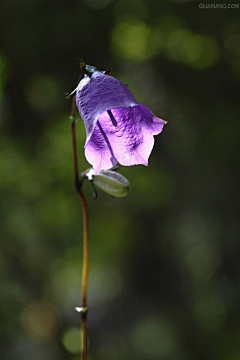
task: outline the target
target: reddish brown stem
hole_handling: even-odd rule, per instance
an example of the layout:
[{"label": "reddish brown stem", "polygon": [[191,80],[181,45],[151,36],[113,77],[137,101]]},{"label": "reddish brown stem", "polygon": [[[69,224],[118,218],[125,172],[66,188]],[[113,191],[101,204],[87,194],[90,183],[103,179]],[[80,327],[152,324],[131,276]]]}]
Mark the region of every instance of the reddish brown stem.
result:
[{"label": "reddish brown stem", "polygon": [[[74,95],[72,103],[71,117],[72,123],[71,122],[72,144],[73,156],[75,179],[75,186],[78,194],[80,198],[82,207],[83,215],[83,251],[82,274],[82,285],[81,283],[82,291],[82,295],[81,308],[87,308],[87,289],[88,267],[88,263],[89,253],[88,249],[89,237],[89,230],[88,209],[86,200],[82,191],[81,185],[81,181],[79,180],[78,169],[77,156],[76,145],[75,122],[76,100],[76,96]],[[87,312],[82,310],[81,315],[81,360],[87,360],[87,337],[86,332]]]}]

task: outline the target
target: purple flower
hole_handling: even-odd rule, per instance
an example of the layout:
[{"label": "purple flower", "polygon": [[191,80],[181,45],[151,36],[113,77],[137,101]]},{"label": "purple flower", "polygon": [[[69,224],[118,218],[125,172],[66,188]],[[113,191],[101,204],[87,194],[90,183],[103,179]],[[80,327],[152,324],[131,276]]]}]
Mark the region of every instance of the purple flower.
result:
[{"label": "purple flower", "polygon": [[153,135],[157,135],[161,132],[166,121],[158,118],[147,108],[143,105],[138,104],[130,90],[121,82],[115,78],[96,70],[91,76],[88,76],[81,80],[76,90],[76,103],[86,129],[85,155],[87,160],[93,167],[97,175],[100,170],[107,170],[119,163],[126,166],[141,164],[146,165],[154,144],[154,140]]}]

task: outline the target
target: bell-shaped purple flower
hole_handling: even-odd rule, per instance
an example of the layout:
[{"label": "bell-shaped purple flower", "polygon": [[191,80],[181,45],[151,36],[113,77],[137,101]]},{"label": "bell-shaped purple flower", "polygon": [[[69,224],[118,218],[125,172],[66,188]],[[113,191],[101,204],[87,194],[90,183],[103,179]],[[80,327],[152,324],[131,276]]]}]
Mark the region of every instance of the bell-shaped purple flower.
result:
[{"label": "bell-shaped purple flower", "polygon": [[138,103],[126,85],[115,78],[98,71],[95,72],[81,80],[76,90],[76,103],[86,129],[85,155],[87,160],[93,167],[97,175],[100,170],[107,170],[119,163],[126,166],[141,164],[146,165],[154,144],[154,140],[153,135],[160,134],[166,121],[158,118],[145,106]]}]

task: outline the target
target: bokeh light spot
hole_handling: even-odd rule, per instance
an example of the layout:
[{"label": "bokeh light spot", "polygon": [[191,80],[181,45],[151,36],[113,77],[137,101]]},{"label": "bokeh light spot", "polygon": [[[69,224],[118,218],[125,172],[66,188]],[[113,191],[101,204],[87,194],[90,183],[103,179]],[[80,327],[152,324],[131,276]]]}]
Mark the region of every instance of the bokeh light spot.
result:
[{"label": "bokeh light spot", "polygon": [[141,323],[136,326],[133,332],[132,337],[132,343],[135,351],[142,355],[140,356],[143,358],[168,358],[176,352],[177,344],[175,332],[170,323],[159,319],[148,317],[150,318],[143,319]]},{"label": "bokeh light spot", "polygon": [[23,313],[21,319],[23,326],[29,334],[31,336],[40,341],[46,341],[54,335],[57,329],[57,319],[56,312],[52,306],[48,304],[38,304],[33,306],[28,307]]},{"label": "bokeh light spot", "polygon": [[204,216],[206,215],[191,207],[185,210],[179,220],[179,223],[176,229],[178,233],[178,242],[177,251],[180,258],[184,263],[184,265],[188,270],[196,281],[202,279],[205,281],[210,281],[221,264],[221,258],[220,260],[217,244],[220,226],[216,226],[217,222],[213,220],[214,218]]},{"label": "bokeh light spot", "polygon": [[167,39],[175,32],[179,30],[186,30],[186,24],[183,20],[182,18],[176,16],[170,15],[163,15],[159,17],[158,22],[158,28],[160,33],[161,33],[165,40],[165,45],[166,43],[166,39]]},{"label": "bokeh light spot", "polygon": [[90,297],[95,299],[95,301],[102,302],[111,300],[117,297],[119,294],[123,286],[123,280],[120,275],[116,270],[112,269],[109,271],[102,272],[98,268],[96,272],[92,271],[90,274],[89,279],[89,291]]},{"label": "bokeh light spot", "polygon": [[54,228],[56,229],[54,230],[60,233],[68,227],[71,222],[74,215],[68,210],[71,208],[73,213],[75,210],[75,205],[70,197],[66,194],[58,189],[50,191],[52,192],[47,196],[42,198],[38,203],[35,209],[35,214],[44,226]]},{"label": "bokeh light spot", "polygon": [[215,296],[211,296],[206,298],[200,299],[196,302],[194,309],[194,317],[195,319],[201,327],[209,332],[215,331],[221,327],[222,326],[226,316],[226,309],[225,305],[221,299],[219,297]]},{"label": "bokeh light spot", "polygon": [[224,53],[227,60],[232,66],[237,76],[240,78],[240,32],[236,32],[238,33],[234,33],[227,37],[224,43]]},{"label": "bokeh light spot", "polygon": [[190,36],[191,33],[187,30],[185,29],[181,29],[174,32],[169,36],[167,44],[168,55],[172,60],[179,61],[183,60],[182,45],[186,38]]},{"label": "bokeh light spot", "polygon": [[161,44],[158,40],[156,32],[152,29],[138,17],[131,15],[119,17],[112,34],[112,48],[115,54],[119,56],[137,61],[141,61],[152,58],[158,51]]},{"label": "bokeh light spot", "polygon": [[202,48],[202,43],[201,39],[200,39],[195,36],[191,36],[186,39],[185,40],[183,44],[183,50],[184,50],[187,62],[192,63],[193,63],[201,56]]},{"label": "bokeh light spot", "polygon": [[25,90],[25,94],[28,101],[32,107],[39,111],[46,112],[55,108],[60,101],[63,96],[60,93],[59,87],[56,80],[52,76],[42,75],[37,76],[37,75],[30,79],[26,86]]},{"label": "bokeh light spot", "polygon": [[167,53],[169,58],[175,61],[184,63],[196,69],[202,69],[207,68],[215,64],[218,59],[220,54],[220,50],[218,45],[215,39],[209,37],[193,34],[190,30],[186,29],[180,29],[171,34],[168,39],[167,46]]},{"label": "bokeh light spot", "polygon": [[99,348],[97,353],[100,360],[101,359],[105,359],[118,360],[122,360],[123,356],[122,355],[122,351],[121,353],[115,348],[109,344],[108,346],[103,346]]},{"label": "bokeh light spot", "polygon": [[36,146],[36,154],[40,162],[47,167],[54,168],[62,165],[69,159],[71,151],[69,144],[68,139],[61,134],[52,132],[47,134],[40,138]]},{"label": "bokeh light spot", "polygon": [[65,349],[70,353],[74,355],[80,353],[80,329],[76,328],[77,327],[73,327],[64,332],[62,339],[62,342]]},{"label": "bokeh light spot", "polygon": [[226,50],[236,56],[240,57],[240,33],[236,33],[231,35],[225,40],[224,45],[225,50]]},{"label": "bokeh light spot", "polygon": [[[187,55],[186,56],[190,65],[194,68],[198,69],[202,69],[207,68],[212,66],[218,61],[220,54],[220,50],[218,45],[215,39],[210,37],[196,35],[191,38],[184,44],[186,50],[186,48],[190,49],[190,51],[185,50]],[[195,58],[191,59],[191,55],[188,53],[191,51],[195,51]]]}]

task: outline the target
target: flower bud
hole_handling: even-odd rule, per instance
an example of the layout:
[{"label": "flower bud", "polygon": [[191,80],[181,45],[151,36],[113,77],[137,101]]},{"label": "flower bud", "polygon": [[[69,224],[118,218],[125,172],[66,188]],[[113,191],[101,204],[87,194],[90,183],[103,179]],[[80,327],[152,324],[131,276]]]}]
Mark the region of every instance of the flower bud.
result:
[{"label": "flower bud", "polygon": [[111,170],[102,170],[96,175],[92,176],[92,181],[94,185],[110,195],[116,197],[123,197],[127,196],[130,190],[130,184],[128,180],[121,174]]}]

